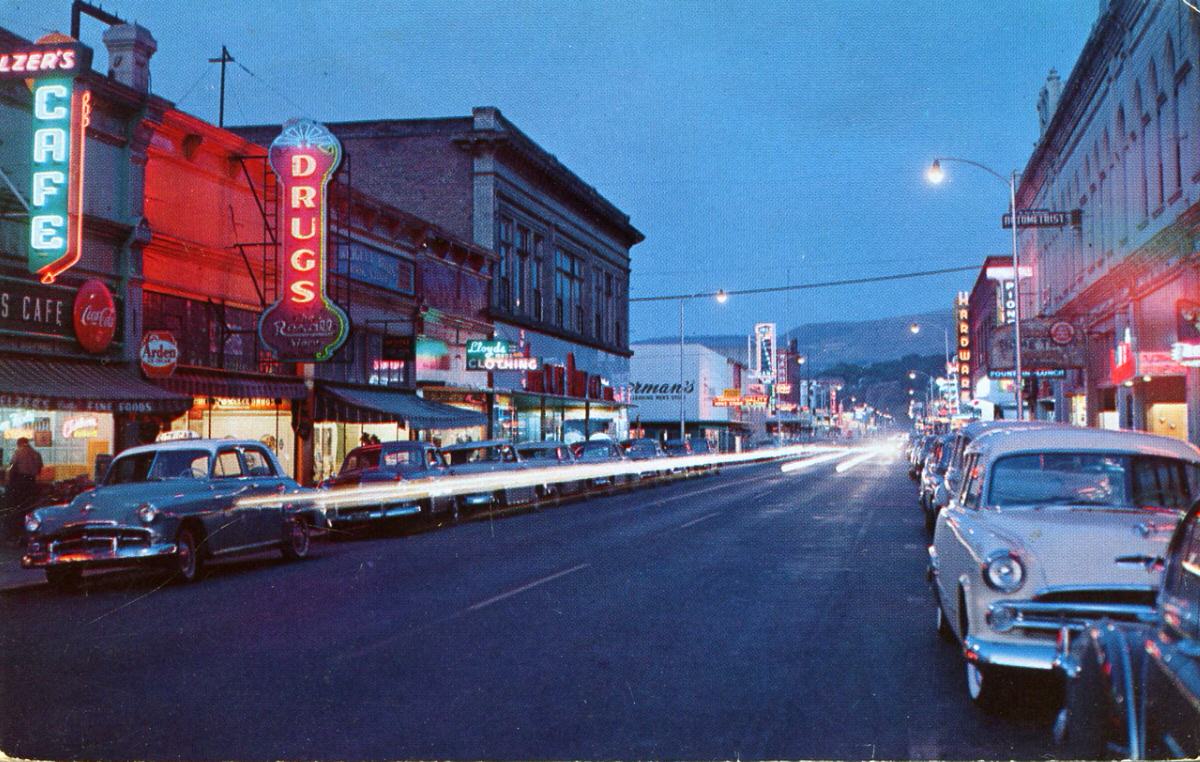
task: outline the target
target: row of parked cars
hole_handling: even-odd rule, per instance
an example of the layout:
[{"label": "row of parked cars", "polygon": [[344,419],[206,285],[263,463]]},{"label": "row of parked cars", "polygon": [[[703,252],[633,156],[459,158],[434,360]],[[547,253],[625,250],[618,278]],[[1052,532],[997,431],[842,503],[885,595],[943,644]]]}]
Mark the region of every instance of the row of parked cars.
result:
[{"label": "row of parked cars", "polygon": [[1054,737],[1066,758],[1175,758],[1200,756],[1200,449],[1174,439],[1135,432],[1090,429],[1040,422],[974,422],[954,432],[913,436],[909,448],[909,473],[919,484],[919,502],[930,536],[928,573],[938,634],[961,647],[968,696],[985,711],[1016,705],[1039,673],[1061,682],[1064,702],[1054,721]]},{"label": "row of parked cars", "polygon": [[[669,456],[698,454],[704,443],[668,441],[666,449],[653,439],[637,439],[619,443],[604,438],[572,444],[549,441],[516,444],[502,439],[437,447],[427,442],[395,441],[361,446],[348,453],[338,473],[314,490],[302,487],[284,473],[272,451],[257,441],[187,438],[132,448],[115,457],[99,484],[64,504],[37,508],[24,517],[25,549],[21,563],[26,568],[43,569],[50,584],[62,588],[78,588],[86,569],[146,565],[166,566],[181,582],[196,580],[204,563],[228,556],[277,548],[288,560],[306,557],[315,534],[340,534],[380,523],[423,519],[432,523],[455,523],[475,511],[532,504],[711,472],[712,466],[676,467]],[[436,486],[448,477],[496,474],[495,486],[464,494]],[[432,487],[420,498],[393,498],[368,488],[415,483]],[[541,468],[546,483],[527,486],[515,479],[505,486],[507,473]],[[585,478],[570,479],[570,472],[554,473],[559,467],[608,463],[634,466],[630,468],[587,469]]]}]

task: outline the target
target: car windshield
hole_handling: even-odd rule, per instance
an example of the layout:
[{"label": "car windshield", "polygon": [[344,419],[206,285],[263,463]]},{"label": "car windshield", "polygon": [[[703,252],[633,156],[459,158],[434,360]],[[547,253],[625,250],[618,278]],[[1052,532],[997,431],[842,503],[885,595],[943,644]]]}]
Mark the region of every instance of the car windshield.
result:
[{"label": "car windshield", "polygon": [[449,460],[449,465],[460,465],[472,463],[499,463],[505,461],[502,448],[498,446],[481,447],[450,450],[444,451]]},{"label": "car windshield", "polygon": [[406,447],[382,452],[382,466],[390,468],[398,468],[404,470],[408,470],[421,467],[424,463],[422,452],[419,448]]},{"label": "car windshield", "polygon": [[651,442],[642,441],[630,444],[627,450],[630,455],[635,456],[652,456],[657,455],[655,445]]},{"label": "car windshield", "polygon": [[1054,504],[1106,507],[1129,507],[1132,503],[1129,496],[1130,456],[1096,453],[1041,453],[1012,456],[999,459],[992,468],[989,504],[999,507],[1029,506],[1033,507]]},{"label": "car windshield", "polygon": [[692,452],[695,454],[708,454],[710,451],[708,443],[705,439],[698,441],[691,442]]},{"label": "car windshield", "polygon": [[347,455],[341,469],[341,473],[345,473],[377,467],[379,463],[380,451],[377,447],[366,450],[359,450],[353,451]]},{"label": "car windshield", "polygon": [[558,462],[557,447],[535,447],[533,448],[524,448],[517,450],[523,460],[543,461]]},{"label": "car windshield", "polygon": [[108,485],[157,481],[168,479],[202,479],[208,477],[208,453],[203,450],[159,450],[133,454],[117,458],[111,465],[104,482]]},{"label": "car windshield", "polygon": [[579,455],[579,459],[585,461],[604,460],[612,457],[612,448],[608,442],[587,442],[582,445]]}]

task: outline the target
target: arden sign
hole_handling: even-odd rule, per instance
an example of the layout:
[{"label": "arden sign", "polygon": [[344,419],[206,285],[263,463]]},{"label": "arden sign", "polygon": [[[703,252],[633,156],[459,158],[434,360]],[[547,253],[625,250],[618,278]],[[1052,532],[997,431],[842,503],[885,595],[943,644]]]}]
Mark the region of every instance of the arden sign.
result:
[{"label": "arden sign", "polygon": [[350,326],[344,311],[328,298],[326,287],[327,263],[327,186],[340,161],[342,152],[339,140],[322,125],[306,119],[288,120],[268,150],[268,160],[279,181],[283,212],[280,238],[282,246],[282,296],[262,313],[258,328],[261,343],[282,361],[319,362],[328,360],[345,341]]},{"label": "arden sign", "polygon": [[177,365],[179,357],[179,348],[173,334],[168,331],[158,330],[146,332],[143,338],[139,354],[140,364],[145,375],[150,378],[165,378],[171,376]]},{"label": "arden sign", "polygon": [[90,68],[91,50],[65,35],[53,34],[42,38],[38,43],[0,54],[0,79],[21,79],[29,81],[32,97],[31,183],[29,201],[30,226],[27,268],[46,284],[53,283],[60,274],[79,261],[82,243],[84,157],[87,129],[91,116],[91,92],[75,85],[77,74]]},{"label": "arden sign", "polygon": [[[1068,225],[1081,226],[1081,210],[1055,211],[1044,209],[1024,209],[1017,212],[1017,223],[1019,228],[1064,227]],[[1012,213],[1004,213],[1002,217],[1002,228],[1007,229],[1012,227]]]}]

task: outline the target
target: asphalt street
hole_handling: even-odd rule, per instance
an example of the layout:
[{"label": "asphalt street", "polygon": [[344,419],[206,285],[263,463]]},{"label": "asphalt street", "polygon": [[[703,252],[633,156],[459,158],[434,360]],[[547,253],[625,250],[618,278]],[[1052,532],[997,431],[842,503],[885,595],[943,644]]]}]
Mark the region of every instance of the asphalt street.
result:
[{"label": "asphalt street", "polygon": [[775,464],[727,468],[722,474],[432,531],[316,545],[311,559],[289,565],[272,554],[213,566],[206,580],[191,586],[168,585],[150,573],[116,573],[93,579],[84,594],[59,594],[44,585],[0,594],[0,749],[12,756],[42,759],[558,759],[1037,758],[1051,755],[1049,724],[1053,701],[1044,695],[1002,717],[984,715],[969,704],[957,649],[937,638],[925,577],[926,542],[912,484],[897,460],[874,460],[838,474],[831,462],[786,474]]}]

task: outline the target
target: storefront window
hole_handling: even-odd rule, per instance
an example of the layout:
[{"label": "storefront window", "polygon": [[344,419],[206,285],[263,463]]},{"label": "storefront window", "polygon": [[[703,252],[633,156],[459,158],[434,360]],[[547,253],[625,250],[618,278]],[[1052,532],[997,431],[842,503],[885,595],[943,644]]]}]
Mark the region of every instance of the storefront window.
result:
[{"label": "storefront window", "polygon": [[273,451],[287,475],[294,476],[294,436],[291,426],[291,401],[254,398],[203,398],[197,397],[187,414],[172,422],[172,429],[188,429],[205,438],[226,438],[258,441]]},{"label": "storefront window", "polygon": [[114,424],[112,414],[90,412],[34,410],[10,408],[0,408],[0,467],[7,467],[19,438],[26,437],[42,457],[45,468],[44,478],[52,482],[82,476],[93,477],[97,454],[113,454]]}]

